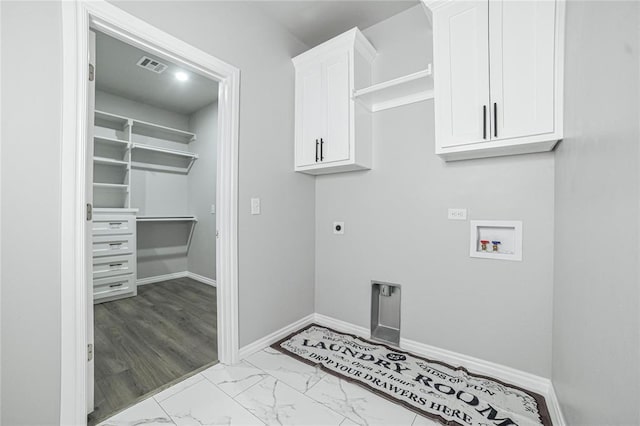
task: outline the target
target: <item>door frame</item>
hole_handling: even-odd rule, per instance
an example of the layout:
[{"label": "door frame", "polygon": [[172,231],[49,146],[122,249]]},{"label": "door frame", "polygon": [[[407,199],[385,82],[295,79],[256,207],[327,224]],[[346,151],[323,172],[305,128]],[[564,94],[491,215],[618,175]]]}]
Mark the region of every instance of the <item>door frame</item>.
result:
[{"label": "door frame", "polygon": [[95,28],[109,35],[185,67],[191,71],[216,80],[219,84],[216,213],[216,245],[218,325],[218,351],[220,363],[236,363],[239,357],[238,316],[238,151],[240,70],[170,35],[102,0],[79,0],[72,2],[62,2],[63,84],[61,164],[61,222],[60,227],[61,261],[61,353],[60,424],[71,425],[86,424],[87,372],[87,336],[88,288],[86,276],[88,262],[85,244],[85,203],[86,175],[85,157],[87,142],[88,41],[90,28]]}]

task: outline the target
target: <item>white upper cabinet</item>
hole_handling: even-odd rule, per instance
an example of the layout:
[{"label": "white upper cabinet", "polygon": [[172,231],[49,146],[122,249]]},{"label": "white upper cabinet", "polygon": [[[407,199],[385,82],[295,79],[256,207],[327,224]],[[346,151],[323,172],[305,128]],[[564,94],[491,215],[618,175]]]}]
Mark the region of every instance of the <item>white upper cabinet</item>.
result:
[{"label": "white upper cabinet", "polygon": [[437,103],[436,120],[438,143],[443,147],[447,147],[484,141],[483,136],[486,132],[485,125],[489,100],[488,16],[488,6],[486,2],[460,2],[443,9],[438,13],[438,25],[434,25],[434,39],[437,43],[434,60],[436,70],[434,80],[435,99]]},{"label": "white upper cabinet", "polygon": [[511,1],[507,0],[453,1],[433,6],[434,44],[434,80],[436,125],[436,153],[446,160],[455,160],[546,151],[551,150],[562,136],[562,85],[564,1]]},{"label": "white upper cabinet", "polygon": [[358,29],[355,28],[294,58],[295,72],[295,171],[313,174],[322,174],[357,170],[370,169],[372,165],[371,114],[361,105],[353,100],[352,96],[355,89],[370,85],[371,81],[371,64],[376,54],[375,50]]}]

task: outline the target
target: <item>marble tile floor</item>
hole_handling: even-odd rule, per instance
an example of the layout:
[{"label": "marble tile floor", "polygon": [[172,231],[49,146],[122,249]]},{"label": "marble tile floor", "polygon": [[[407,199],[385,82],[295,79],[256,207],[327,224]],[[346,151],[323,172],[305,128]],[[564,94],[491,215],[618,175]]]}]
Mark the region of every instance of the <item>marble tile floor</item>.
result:
[{"label": "marble tile floor", "polygon": [[356,425],[433,426],[438,424],[378,396],[363,388],[328,374],[318,368],[303,363],[272,349],[268,348],[251,355],[236,365],[217,364],[139,403],[104,421],[101,425],[125,426],[144,425],[339,425]]}]

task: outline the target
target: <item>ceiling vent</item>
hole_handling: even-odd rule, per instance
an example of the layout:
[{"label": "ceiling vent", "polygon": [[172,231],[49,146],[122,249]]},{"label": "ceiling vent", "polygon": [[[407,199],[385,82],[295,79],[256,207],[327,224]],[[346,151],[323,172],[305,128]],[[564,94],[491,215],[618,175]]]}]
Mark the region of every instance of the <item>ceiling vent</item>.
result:
[{"label": "ceiling vent", "polygon": [[160,74],[168,68],[168,65],[165,64],[151,58],[144,56],[137,62],[137,65],[143,68],[154,72]]}]

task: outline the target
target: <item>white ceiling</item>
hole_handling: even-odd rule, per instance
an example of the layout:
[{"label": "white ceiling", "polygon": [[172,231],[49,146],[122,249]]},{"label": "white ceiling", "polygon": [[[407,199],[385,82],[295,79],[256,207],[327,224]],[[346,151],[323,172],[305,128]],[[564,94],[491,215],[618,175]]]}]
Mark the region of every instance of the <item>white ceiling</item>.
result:
[{"label": "white ceiling", "polygon": [[[176,65],[101,33],[97,31],[96,85],[97,89],[179,113],[189,115],[217,99],[217,83],[197,74],[189,73],[190,79],[185,82],[179,82],[174,75],[181,68]],[[249,7],[256,7],[262,13],[287,29],[291,34],[309,47],[315,46],[356,26],[362,30],[418,4],[419,0],[358,0],[344,1],[304,0],[272,1],[246,1]],[[143,54],[170,66],[161,75],[138,67],[136,64]]]},{"label": "white ceiling", "polygon": [[309,47],[314,47],[356,26],[362,30],[418,4],[419,0],[378,0],[330,1],[317,0],[313,1],[306,0],[302,1],[288,0],[290,1],[260,1],[250,2],[252,6],[258,7],[264,14],[270,17],[284,27],[293,35]]},{"label": "white ceiling", "polygon": [[[175,79],[175,73],[183,69],[172,63],[101,33],[97,31],[96,50],[96,89],[100,90],[182,114],[189,115],[216,100],[218,95],[218,86],[216,82],[194,73],[188,72],[190,80],[182,82]],[[147,56],[170,66],[163,73],[158,74],[135,65],[142,56]]]}]

